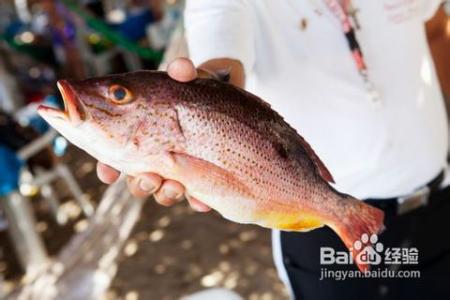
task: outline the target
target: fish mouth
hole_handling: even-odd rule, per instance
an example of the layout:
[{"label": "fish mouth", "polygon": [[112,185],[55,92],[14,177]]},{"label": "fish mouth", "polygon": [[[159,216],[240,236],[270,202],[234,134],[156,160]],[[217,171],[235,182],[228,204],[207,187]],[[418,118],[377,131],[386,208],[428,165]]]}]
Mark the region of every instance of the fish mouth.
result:
[{"label": "fish mouth", "polygon": [[62,96],[64,104],[64,110],[52,107],[41,105],[38,108],[38,112],[43,116],[48,116],[48,117],[61,119],[70,122],[74,125],[78,125],[82,123],[86,118],[85,112],[81,103],[78,99],[74,90],[71,84],[66,80],[60,80],[57,82],[57,86]]}]

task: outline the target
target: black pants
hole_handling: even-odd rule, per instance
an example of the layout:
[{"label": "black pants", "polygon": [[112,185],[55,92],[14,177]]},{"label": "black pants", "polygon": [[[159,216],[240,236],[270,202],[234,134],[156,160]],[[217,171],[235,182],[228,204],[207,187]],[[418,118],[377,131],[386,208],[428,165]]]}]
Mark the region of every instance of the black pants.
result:
[{"label": "black pants", "polygon": [[[325,227],[305,233],[287,232],[281,232],[281,244],[284,262],[295,297],[299,300],[322,299],[438,299],[450,299],[450,187],[431,194],[429,205],[399,216],[393,211],[387,211],[385,221],[386,230],[378,237],[385,248],[400,247],[405,248],[416,247],[419,253],[417,265],[395,265],[400,270],[420,270],[420,279],[355,278],[342,280],[338,280],[331,278],[319,280],[324,267],[330,270],[358,270],[354,265],[320,265],[320,247],[331,247],[337,251],[347,251],[340,239],[330,228]],[[394,266],[381,263],[371,269],[386,269]]]}]

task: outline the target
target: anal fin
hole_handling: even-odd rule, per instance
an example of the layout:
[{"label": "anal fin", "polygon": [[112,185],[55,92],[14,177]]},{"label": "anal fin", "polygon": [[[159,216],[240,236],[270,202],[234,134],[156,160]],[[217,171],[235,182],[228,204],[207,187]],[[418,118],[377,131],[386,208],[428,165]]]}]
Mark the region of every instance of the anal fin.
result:
[{"label": "anal fin", "polygon": [[270,212],[264,213],[257,214],[261,220],[261,225],[265,227],[287,231],[299,231],[301,232],[308,231],[325,226],[321,218],[308,213],[294,214],[285,214]]}]

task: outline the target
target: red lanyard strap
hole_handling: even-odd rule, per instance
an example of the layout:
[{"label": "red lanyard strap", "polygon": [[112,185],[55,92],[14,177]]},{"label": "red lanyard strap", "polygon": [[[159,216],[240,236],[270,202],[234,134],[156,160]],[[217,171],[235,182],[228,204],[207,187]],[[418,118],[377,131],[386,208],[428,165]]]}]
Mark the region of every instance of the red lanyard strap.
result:
[{"label": "red lanyard strap", "polygon": [[[350,20],[348,10],[349,12],[350,2],[352,0],[343,0],[342,4],[337,0],[324,0],[327,6],[340,21],[346,39],[351,53],[356,65],[357,69],[363,80],[367,91],[370,98],[375,102],[379,102],[380,98],[380,94],[379,93],[372,82],[370,81],[367,70],[367,67],[364,59],[362,50],[356,36],[354,28]],[[355,25],[357,22],[355,18]]]},{"label": "red lanyard strap", "polygon": [[366,66],[363,55],[362,50],[356,37],[355,31],[350,21],[349,15],[346,11],[349,6],[349,0],[344,0],[343,4],[341,5],[338,0],[324,0],[328,7],[333,13],[341,22],[342,29],[344,33],[354,60],[356,64],[357,68],[360,73],[366,73]]},{"label": "red lanyard strap", "polygon": [[[351,30],[352,26],[347,13],[346,12],[346,7],[347,9],[349,3],[348,0],[344,2],[344,6],[339,3],[339,1],[335,0],[325,0],[325,2],[329,8],[341,22],[341,24],[345,33]],[[345,9],[344,11],[344,7],[345,5]]]}]

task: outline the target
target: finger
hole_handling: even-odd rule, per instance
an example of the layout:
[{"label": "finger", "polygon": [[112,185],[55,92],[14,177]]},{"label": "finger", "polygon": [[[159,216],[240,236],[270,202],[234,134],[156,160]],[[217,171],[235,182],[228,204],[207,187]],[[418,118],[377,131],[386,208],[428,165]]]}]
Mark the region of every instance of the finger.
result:
[{"label": "finger", "polygon": [[193,80],[198,77],[197,76],[197,72],[194,65],[193,65],[192,61],[187,58],[177,58],[168,65],[167,70],[168,75],[172,78],[178,81],[183,82],[187,82]]},{"label": "finger", "polygon": [[137,178],[129,176],[128,178],[127,176],[127,182],[128,188],[130,192],[134,197],[139,198],[145,198],[149,196],[149,194],[145,192],[143,192],[143,190],[138,188],[138,183],[139,185]]},{"label": "finger", "polygon": [[131,193],[136,197],[140,198],[144,198],[156,192],[160,187],[163,181],[162,177],[156,174],[152,173],[145,173],[139,175],[135,177],[128,177],[127,182]]},{"label": "finger", "polygon": [[103,183],[110,184],[116,181],[120,175],[120,173],[116,170],[107,165],[100,162],[98,162],[97,165],[97,175],[98,177]]},{"label": "finger", "polygon": [[195,210],[199,212],[207,212],[211,210],[211,208],[207,205],[197,199],[186,194],[186,197],[191,207]]},{"label": "finger", "polygon": [[165,180],[162,185],[160,189],[155,194],[155,200],[160,204],[164,206],[170,206],[180,201],[185,191],[185,190],[184,186],[180,183],[176,181],[172,180]]}]

